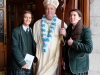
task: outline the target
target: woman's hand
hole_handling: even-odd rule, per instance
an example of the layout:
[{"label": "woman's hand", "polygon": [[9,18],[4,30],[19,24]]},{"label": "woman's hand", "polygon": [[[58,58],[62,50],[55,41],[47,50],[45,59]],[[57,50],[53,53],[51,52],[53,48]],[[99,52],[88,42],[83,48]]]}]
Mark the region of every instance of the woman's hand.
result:
[{"label": "woman's hand", "polygon": [[70,38],[68,41],[68,45],[71,46],[73,43],[73,41],[71,37]]},{"label": "woman's hand", "polygon": [[28,69],[28,67],[29,66],[25,65],[21,67],[24,69]]},{"label": "woman's hand", "polygon": [[63,28],[60,29],[60,34],[64,36],[65,38],[66,34],[66,30]]}]

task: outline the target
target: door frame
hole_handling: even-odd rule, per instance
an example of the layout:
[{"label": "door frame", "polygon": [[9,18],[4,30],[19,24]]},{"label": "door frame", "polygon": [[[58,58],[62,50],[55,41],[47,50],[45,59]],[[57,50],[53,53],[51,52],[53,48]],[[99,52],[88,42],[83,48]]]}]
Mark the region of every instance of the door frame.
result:
[{"label": "door frame", "polygon": [[[7,34],[6,21],[6,0],[1,0],[1,5],[3,6],[0,6],[0,11],[2,11],[2,14],[0,15],[4,16],[2,18],[3,24],[0,25],[3,27],[3,31],[2,29],[3,33],[3,38],[1,42],[0,40],[0,58],[1,56],[0,63],[0,71],[5,71],[6,74],[7,64]],[[1,39],[1,38],[0,37],[0,39]]]}]

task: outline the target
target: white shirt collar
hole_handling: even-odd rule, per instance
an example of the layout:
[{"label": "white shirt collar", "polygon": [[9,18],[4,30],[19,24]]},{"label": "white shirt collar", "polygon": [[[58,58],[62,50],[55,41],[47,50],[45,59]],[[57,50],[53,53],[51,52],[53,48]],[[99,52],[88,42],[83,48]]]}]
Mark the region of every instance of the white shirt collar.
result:
[{"label": "white shirt collar", "polygon": [[30,27],[27,27],[23,25],[22,26],[23,28],[26,33],[26,29]]}]

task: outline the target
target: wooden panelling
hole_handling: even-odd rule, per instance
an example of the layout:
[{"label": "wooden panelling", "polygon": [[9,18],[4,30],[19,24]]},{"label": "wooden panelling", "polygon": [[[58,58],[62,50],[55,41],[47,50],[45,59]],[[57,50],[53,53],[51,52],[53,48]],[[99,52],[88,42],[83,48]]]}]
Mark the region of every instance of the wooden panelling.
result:
[{"label": "wooden panelling", "polygon": [[[68,25],[69,23],[69,11],[72,9],[77,8],[78,5],[76,4],[78,4],[77,1],[78,0],[68,0],[67,5],[66,3],[65,16],[65,20],[64,20]],[[56,12],[58,17],[61,19],[61,13],[62,15],[61,11],[60,6],[57,8],[57,12]]]},{"label": "wooden panelling", "polygon": [[89,27],[90,25],[90,0],[79,0],[79,4],[78,7],[81,11],[83,15],[83,22],[85,26]]},{"label": "wooden panelling", "polygon": [[36,8],[34,9],[36,9],[34,13],[34,15],[35,21],[36,21],[41,18],[45,11],[44,12],[43,0],[39,1],[41,0],[36,0],[35,3]]},{"label": "wooden panelling", "polygon": [[76,10],[78,7],[78,0],[73,0],[75,1],[74,4]]},{"label": "wooden panelling", "polygon": [[2,69],[3,71],[6,66],[5,63],[5,52],[4,51],[0,51],[0,72]]}]

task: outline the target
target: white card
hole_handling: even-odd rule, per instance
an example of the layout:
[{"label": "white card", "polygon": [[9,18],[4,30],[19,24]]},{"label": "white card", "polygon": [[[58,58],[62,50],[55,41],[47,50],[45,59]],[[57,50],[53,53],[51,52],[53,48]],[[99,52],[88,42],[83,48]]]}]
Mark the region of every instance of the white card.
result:
[{"label": "white card", "polygon": [[26,54],[25,59],[23,60],[25,60],[28,67],[28,69],[30,69],[32,65],[33,59],[34,61],[34,56],[29,54]]}]

